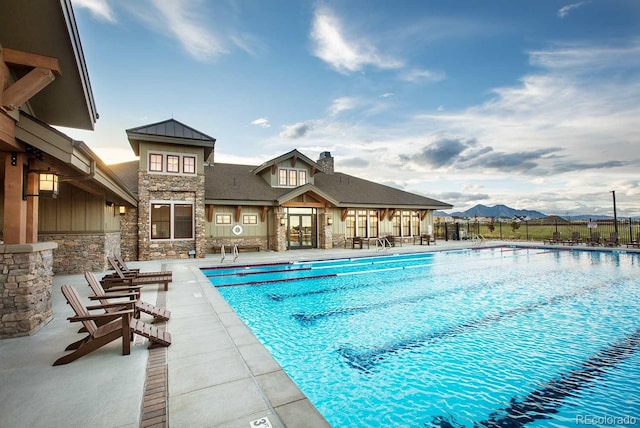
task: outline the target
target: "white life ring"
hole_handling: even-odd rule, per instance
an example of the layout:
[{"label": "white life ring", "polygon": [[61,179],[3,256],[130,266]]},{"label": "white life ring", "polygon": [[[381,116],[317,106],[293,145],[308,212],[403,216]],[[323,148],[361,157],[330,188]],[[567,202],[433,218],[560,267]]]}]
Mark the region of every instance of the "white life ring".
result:
[{"label": "white life ring", "polygon": [[232,233],[237,236],[242,234],[243,230],[242,226],[238,224],[232,228]]}]

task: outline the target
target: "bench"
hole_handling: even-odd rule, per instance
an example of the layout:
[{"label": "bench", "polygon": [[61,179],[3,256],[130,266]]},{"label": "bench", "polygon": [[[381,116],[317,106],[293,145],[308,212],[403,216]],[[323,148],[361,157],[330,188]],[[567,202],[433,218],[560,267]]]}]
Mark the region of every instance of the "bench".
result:
[{"label": "bench", "polygon": [[[238,251],[254,251],[259,252],[261,249],[260,245],[256,244],[254,245],[237,245]],[[221,253],[221,245],[214,245],[213,247],[212,245],[212,250],[213,254],[220,253]],[[228,253],[233,251],[233,245],[225,245],[225,251]]]},{"label": "bench", "polygon": [[435,246],[436,242],[435,237],[430,235],[431,234],[420,234],[422,235],[418,235],[414,236],[414,246],[418,243],[421,245],[425,244],[430,245],[431,242],[433,242]]}]

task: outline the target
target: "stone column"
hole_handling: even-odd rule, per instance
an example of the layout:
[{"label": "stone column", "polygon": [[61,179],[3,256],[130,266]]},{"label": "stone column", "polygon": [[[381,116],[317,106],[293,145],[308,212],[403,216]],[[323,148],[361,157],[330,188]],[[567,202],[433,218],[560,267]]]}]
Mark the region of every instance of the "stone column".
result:
[{"label": "stone column", "polygon": [[333,236],[332,223],[330,226],[329,222],[333,223],[333,215],[329,213],[324,212],[319,215],[320,228],[319,226],[319,248],[324,249],[333,249]]},{"label": "stone column", "polygon": [[[287,251],[287,230],[286,215],[281,209],[275,212],[275,242],[274,251]],[[284,219],[284,225],[282,225],[283,221]]]},{"label": "stone column", "polygon": [[34,334],[51,320],[53,315],[51,296],[53,272],[53,250],[58,247],[54,241],[28,244],[0,245],[0,295],[2,299],[0,303],[0,339]]}]

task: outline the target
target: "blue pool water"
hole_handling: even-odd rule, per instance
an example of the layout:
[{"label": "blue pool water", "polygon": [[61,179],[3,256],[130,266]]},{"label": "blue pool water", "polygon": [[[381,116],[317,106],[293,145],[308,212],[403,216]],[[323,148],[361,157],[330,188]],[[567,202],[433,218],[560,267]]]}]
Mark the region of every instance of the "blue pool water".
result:
[{"label": "blue pool water", "polygon": [[602,426],[640,426],[640,255],[622,252],[554,251],[503,247],[499,248],[233,268],[202,270],[277,361],[334,427],[520,427],[564,427],[579,424]]}]

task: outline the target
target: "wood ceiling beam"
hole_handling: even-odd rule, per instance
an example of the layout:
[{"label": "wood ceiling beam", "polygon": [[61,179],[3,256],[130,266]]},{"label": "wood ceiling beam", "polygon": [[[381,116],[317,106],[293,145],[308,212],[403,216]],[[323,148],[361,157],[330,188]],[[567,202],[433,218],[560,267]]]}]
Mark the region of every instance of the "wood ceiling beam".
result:
[{"label": "wood ceiling beam", "polygon": [[42,68],[47,69],[54,73],[57,77],[62,75],[59,62],[57,58],[28,52],[20,51],[8,48],[2,49],[5,63],[16,66],[24,66],[36,68]]},{"label": "wood ceiling beam", "polygon": [[2,95],[2,107],[8,110],[15,110],[39,92],[56,78],[51,70],[43,68],[35,68],[27,74],[7,88]]}]

